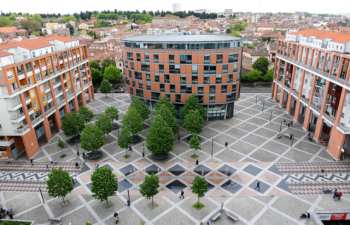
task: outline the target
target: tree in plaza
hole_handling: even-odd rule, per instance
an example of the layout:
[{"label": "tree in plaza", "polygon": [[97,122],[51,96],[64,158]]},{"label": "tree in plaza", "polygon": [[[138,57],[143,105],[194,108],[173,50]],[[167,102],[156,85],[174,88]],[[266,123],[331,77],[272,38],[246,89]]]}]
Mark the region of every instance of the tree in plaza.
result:
[{"label": "tree in plaza", "polygon": [[129,107],[128,111],[126,113],[123,117],[121,122],[123,126],[124,126],[129,130],[132,135],[132,138],[136,134],[142,131],[143,120],[141,116],[135,108]]},{"label": "tree in plaza", "polygon": [[102,80],[103,80],[103,76],[102,72],[97,69],[93,68],[91,68],[91,75],[92,81],[94,85],[98,85],[101,84]]},{"label": "tree in plaza", "polygon": [[252,66],[253,68],[254,69],[259,71],[263,73],[261,74],[266,74],[268,70],[269,62],[268,58],[264,56],[259,57],[257,60],[256,60]]},{"label": "tree in plaza", "polygon": [[254,82],[260,79],[261,77],[262,72],[261,72],[257,70],[252,70],[246,74],[246,77],[247,81],[252,82]]},{"label": "tree in plaza", "polygon": [[157,102],[156,103],[155,111],[156,109],[156,112],[159,107],[160,109],[160,106],[164,104],[169,109],[171,113],[174,117],[176,116],[177,112],[175,108],[174,103],[173,105],[170,101],[170,99],[165,96],[164,96]]},{"label": "tree in plaza", "polygon": [[241,38],[241,35],[237,32],[239,31],[235,31],[233,29],[231,35],[236,37]]},{"label": "tree in plaza", "polygon": [[193,148],[194,150],[194,155],[192,156],[196,157],[195,150],[201,150],[200,143],[199,139],[198,138],[197,134],[193,134],[193,135],[189,142],[190,148]]},{"label": "tree in plaza", "polygon": [[140,115],[143,120],[143,121],[149,118],[149,110],[145,103],[140,99],[136,97],[134,97],[129,107],[130,108],[135,108]]},{"label": "tree in plaza", "polygon": [[119,146],[126,149],[126,153],[125,157],[128,157],[127,150],[128,150],[128,146],[131,144],[133,139],[132,140],[131,134],[128,128],[124,126],[122,126],[121,129],[121,133],[117,141]]},{"label": "tree in plaza", "polygon": [[105,134],[103,135],[110,133],[112,130],[112,122],[109,116],[104,112],[97,117],[95,123],[96,127],[97,127]]},{"label": "tree in plaza", "polygon": [[265,74],[263,78],[265,81],[272,82],[273,81],[274,73],[274,69],[273,68],[269,70],[268,70],[266,74]]},{"label": "tree in plaza", "polygon": [[58,147],[60,147],[62,151],[62,158],[63,156],[63,148],[65,147],[64,142],[60,139],[62,138],[58,138]]},{"label": "tree in plaza", "polygon": [[112,106],[108,107],[107,107],[105,111],[106,115],[110,118],[111,122],[113,123],[114,120],[118,120],[119,116],[119,112],[117,108]]},{"label": "tree in plaza", "polygon": [[103,79],[101,83],[100,88],[101,93],[105,93],[106,95],[106,99],[107,97],[107,93],[109,93],[112,89],[112,87],[108,80],[104,79]]},{"label": "tree in plaza", "polygon": [[[184,105],[184,106],[181,110],[181,119],[184,120],[187,114],[192,110],[198,110],[198,111],[200,115],[203,119],[204,121],[206,118],[206,112],[204,106],[200,104],[199,103],[198,99],[193,95],[187,99],[185,104]],[[198,132],[197,134],[199,134]]]},{"label": "tree in plaza", "polygon": [[48,194],[51,197],[62,197],[63,199],[63,203],[66,204],[64,198],[64,197],[74,189],[74,186],[72,182],[72,179],[67,171],[62,170],[62,166],[57,169],[53,168],[52,169],[51,173],[48,174],[48,179],[46,182],[47,186]]},{"label": "tree in plaza", "polygon": [[161,107],[157,107],[156,112],[155,110],[155,115],[160,115],[170,128],[171,128],[174,135],[178,132],[179,126],[177,123],[176,119],[172,114],[171,112],[165,104],[163,104],[159,106]]},{"label": "tree in plaza", "polygon": [[90,122],[92,119],[94,115],[93,112],[86,107],[84,106],[80,107],[80,108],[78,112],[79,115],[85,123],[85,124]]},{"label": "tree in plaza", "polygon": [[111,65],[113,65],[115,68],[116,64],[115,60],[113,60],[106,58],[108,59],[103,59],[105,60],[101,63],[102,71],[105,72],[105,69]]},{"label": "tree in plaza", "polygon": [[161,115],[156,115],[153,120],[151,124],[151,126],[146,135],[146,139],[147,147],[153,154],[158,155],[163,155],[171,151],[174,146],[174,134],[172,130],[168,125],[166,121],[163,119]]},{"label": "tree in plaza", "polygon": [[79,136],[80,134],[83,130],[85,126],[85,124],[83,120],[79,115],[74,112],[68,112],[64,119],[62,121],[62,126],[61,128],[63,132],[66,136]]},{"label": "tree in plaza", "polygon": [[104,79],[105,79],[109,81],[119,81],[121,77],[119,70],[120,69],[117,69],[114,65],[110,64],[109,66],[105,68],[104,73],[104,77],[103,75]]},{"label": "tree in plaza", "polygon": [[145,180],[140,185],[140,192],[142,196],[151,197],[152,197],[152,206],[154,206],[153,200],[153,196],[160,192],[158,191],[159,183],[159,177],[153,173],[149,176],[145,176]]},{"label": "tree in plaza", "polygon": [[83,133],[81,137],[81,148],[89,152],[91,152],[95,151],[99,149],[104,145],[105,141],[103,134],[103,133],[98,127],[91,125],[87,125],[83,131]]},{"label": "tree in plaza", "polygon": [[99,63],[95,60],[91,60],[89,63],[91,69],[92,68],[99,70],[100,68],[100,67]]},{"label": "tree in plaza", "polygon": [[200,205],[199,198],[204,197],[204,193],[208,191],[208,185],[207,181],[203,178],[197,175],[191,185],[192,193],[197,194],[198,198],[198,202],[197,206],[200,207]]},{"label": "tree in plaza", "polygon": [[241,25],[243,24],[238,23],[234,24],[234,26],[232,28],[232,30],[236,31],[240,31],[244,30],[244,27]]},{"label": "tree in plaza", "polygon": [[203,126],[204,120],[197,109],[195,110],[190,110],[186,116],[184,120],[184,126],[187,131],[192,134],[200,134],[203,130]]},{"label": "tree in plaza", "polygon": [[115,174],[113,174],[111,169],[107,167],[100,167],[95,170],[91,176],[91,182],[92,180],[91,187],[91,191],[93,194],[92,196],[96,199],[100,200],[101,202],[103,201],[107,201],[107,206],[109,206],[108,201],[108,197],[115,195],[118,189],[118,180]]}]

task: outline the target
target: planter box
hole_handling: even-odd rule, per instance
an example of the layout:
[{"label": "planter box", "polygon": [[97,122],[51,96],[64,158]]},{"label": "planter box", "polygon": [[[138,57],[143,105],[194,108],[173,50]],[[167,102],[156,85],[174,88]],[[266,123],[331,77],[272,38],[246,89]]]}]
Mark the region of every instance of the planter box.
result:
[{"label": "planter box", "polygon": [[16,222],[14,221],[21,223],[19,224],[24,224],[30,222],[31,224],[32,225],[36,225],[36,222],[35,221],[25,220],[10,219],[0,219],[1,222],[7,221],[12,222]]},{"label": "planter box", "polygon": [[273,82],[242,82],[240,83],[241,87],[256,87],[260,86],[267,87],[271,87]]}]

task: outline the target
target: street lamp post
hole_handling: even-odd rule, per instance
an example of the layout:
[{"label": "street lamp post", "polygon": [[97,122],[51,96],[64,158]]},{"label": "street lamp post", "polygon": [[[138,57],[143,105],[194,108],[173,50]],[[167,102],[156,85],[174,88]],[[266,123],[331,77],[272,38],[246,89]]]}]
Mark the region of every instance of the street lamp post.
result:
[{"label": "street lamp post", "polygon": [[142,152],[144,158],[145,155],[144,148],[144,142],[143,144],[143,154]]},{"label": "street lamp post", "polygon": [[213,138],[212,141],[212,152],[211,156],[213,157]]},{"label": "street lamp post", "polygon": [[178,131],[178,141],[180,141],[179,132],[179,128]]}]

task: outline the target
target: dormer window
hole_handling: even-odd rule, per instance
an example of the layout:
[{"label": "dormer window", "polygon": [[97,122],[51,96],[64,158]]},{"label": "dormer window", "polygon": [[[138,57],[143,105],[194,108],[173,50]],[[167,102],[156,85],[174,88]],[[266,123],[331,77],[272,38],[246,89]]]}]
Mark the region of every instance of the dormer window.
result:
[{"label": "dormer window", "polygon": [[35,58],[36,56],[35,55],[35,51],[32,52],[32,57]]},{"label": "dormer window", "polygon": [[39,53],[39,55],[42,55],[42,50],[40,48]]}]

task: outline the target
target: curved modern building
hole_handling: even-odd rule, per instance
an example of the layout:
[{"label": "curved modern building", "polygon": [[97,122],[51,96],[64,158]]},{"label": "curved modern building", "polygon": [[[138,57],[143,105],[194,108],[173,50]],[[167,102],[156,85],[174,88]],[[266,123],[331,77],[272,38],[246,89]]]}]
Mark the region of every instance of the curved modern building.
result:
[{"label": "curved modern building", "polygon": [[194,94],[204,106],[207,111],[207,116],[208,120],[220,120],[233,117],[234,101],[238,99],[240,95],[239,81],[242,62],[242,47],[240,47],[240,38],[224,35],[140,35],[125,38],[121,40],[124,44],[123,48],[123,56],[125,69],[126,87],[132,98],[136,96],[144,100],[152,112],[157,100],[166,95],[175,104],[176,109],[180,109],[186,101],[188,97]]}]

